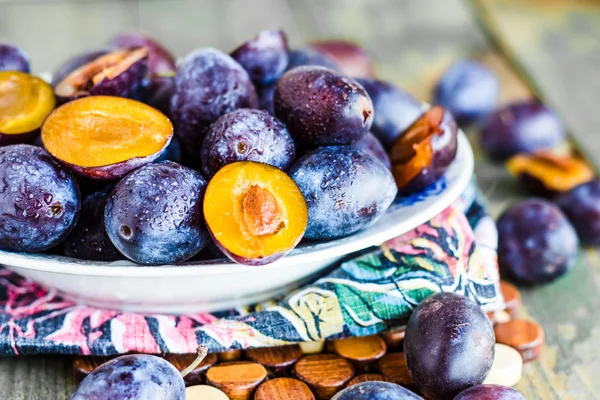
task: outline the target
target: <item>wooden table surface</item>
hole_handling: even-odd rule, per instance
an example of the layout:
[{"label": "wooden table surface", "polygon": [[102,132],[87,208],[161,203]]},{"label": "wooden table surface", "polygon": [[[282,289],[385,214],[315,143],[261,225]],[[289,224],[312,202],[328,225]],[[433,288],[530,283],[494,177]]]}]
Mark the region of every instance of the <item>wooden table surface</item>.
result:
[{"label": "wooden table surface", "polygon": [[[588,154],[600,162],[600,152],[596,152],[600,136],[600,112],[594,110],[598,107],[600,78],[583,85],[579,72],[591,74],[589,63],[579,63],[573,57],[560,63],[561,67],[544,68],[545,59],[529,57],[519,72],[542,71],[543,81],[526,85],[480,30],[470,8],[459,0],[263,0],[254,0],[251,7],[246,0],[156,1],[143,2],[74,0],[34,4],[30,1],[0,0],[0,39],[27,43],[34,59],[53,67],[56,59],[44,43],[31,39],[32,34],[46,36],[53,31],[42,32],[48,21],[40,16],[47,15],[60,32],[66,31],[63,24],[80,24],[80,29],[101,30],[89,16],[91,10],[106,10],[97,18],[111,20],[113,11],[120,29],[138,26],[161,37],[181,54],[195,47],[210,45],[228,50],[260,29],[281,27],[289,33],[292,45],[297,46],[304,40],[326,37],[352,38],[365,46],[376,62],[379,76],[396,83],[427,101],[432,84],[444,68],[454,59],[467,56],[480,58],[496,70],[502,81],[502,102],[525,98],[532,95],[528,86],[552,100],[580,143],[584,143]],[[577,267],[565,278],[543,287],[523,290],[524,315],[541,323],[545,329],[546,343],[539,360],[525,366],[524,376],[517,388],[529,399],[591,399],[599,397],[600,385],[596,372],[600,366],[600,299],[600,258],[597,249],[582,250]],[[0,399],[31,400],[68,399],[74,389],[70,358],[30,356],[0,359]],[[475,146],[477,155],[476,172],[483,191],[489,196],[492,213],[496,215],[515,199],[525,195],[501,166],[488,163]],[[500,16],[501,30],[510,31],[510,18],[519,23],[521,35],[528,35],[527,25],[513,0],[483,0],[488,23]],[[569,32],[579,30],[587,50],[600,43],[600,37],[589,39],[576,23]],[[40,28],[32,31],[16,22],[28,18],[39,20]],[[102,42],[78,43],[77,38],[69,37],[73,41],[72,48],[99,47]],[[203,33],[197,40],[179,31],[194,29]],[[568,2],[586,5],[590,13],[599,12],[588,1]],[[71,13],[85,14],[88,18],[75,22]],[[590,59],[589,51],[581,53],[590,61],[600,60],[600,53]],[[519,59],[524,47],[516,49],[510,56]],[[569,92],[566,82],[577,88],[577,92]],[[553,48],[558,57],[566,48]],[[535,12],[526,15],[537,22]],[[539,1],[537,5],[559,1]],[[582,121],[582,107],[587,111]],[[580,20],[585,29],[585,18]],[[536,43],[528,42],[529,49]],[[117,30],[113,24],[108,30]]]}]

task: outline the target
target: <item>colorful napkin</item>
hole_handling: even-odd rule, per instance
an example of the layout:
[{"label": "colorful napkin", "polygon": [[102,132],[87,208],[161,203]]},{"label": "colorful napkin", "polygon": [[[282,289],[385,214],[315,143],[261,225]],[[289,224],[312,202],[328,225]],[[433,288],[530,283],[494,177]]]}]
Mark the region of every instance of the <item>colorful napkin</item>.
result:
[{"label": "colorful napkin", "polygon": [[207,345],[211,351],[276,345],[372,334],[406,324],[412,311],[422,299],[435,292],[454,292],[466,295],[490,312],[503,307],[503,301],[499,290],[496,257],[497,234],[493,220],[486,213],[482,197],[473,182],[457,202],[427,223],[382,245],[340,263],[319,279],[283,298],[250,307],[209,314],[193,314],[185,316],[159,315],[146,315],[99,309],[74,304],[59,297],[53,289],[45,288],[5,269],[0,269],[0,354],[8,355],[53,353],[106,355],[132,352],[155,353],[194,353],[199,343]]}]

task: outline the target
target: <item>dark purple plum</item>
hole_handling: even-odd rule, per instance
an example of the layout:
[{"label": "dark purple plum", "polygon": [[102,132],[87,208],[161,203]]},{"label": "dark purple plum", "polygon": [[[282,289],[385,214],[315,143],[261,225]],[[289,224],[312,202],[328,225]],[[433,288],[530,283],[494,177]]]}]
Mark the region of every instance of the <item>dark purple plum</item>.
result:
[{"label": "dark purple plum", "polygon": [[352,77],[373,77],[375,70],[373,63],[366,51],[356,43],[351,41],[336,39],[321,40],[310,43],[310,47],[330,57],[336,64],[341,72],[345,75]]},{"label": "dark purple plum", "polygon": [[293,165],[289,173],[304,195],[308,207],[309,221],[304,237],[315,240],[339,238],[350,235],[375,222],[388,208],[397,194],[397,189],[389,169],[374,156],[349,146],[331,146],[320,148],[306,155]]},{"label": "dark purple plum", "polygon": [[209,48],[205,48],[194,51],[186,56],[178,70],[175,79],[175,90],[171,98],[171,115],[175,128],[175,133],[181,140],[185,153],[196,154],[200,148],[208,127],[222,115],[239,108],[256,108],[258,104],[256,91],[246,71],[231,57],[215,49]]},{"label": "dark purple plum", "polygon": [[156,76],[151,79],[149,84],[144,91],[143,102],[157,109],[170,118],[170,110],[171,98],[175,90],[175,81],[174,77],[164,77]]},{"label": "dark purple plum", "polygon": [[69,233],[76,223],[81,205],[79,191],[75,180],[69,171],[57,164],[46,150],[36,146],[20,144],[7,146],[0,148],[0,225],[0,249],[18,252],[38,252],[46,250],[59,244]]},{"label": "dark purple plum", "polygon": [[494,111],[499,101],[499,82],[495,74],[488,68],[479,62],[471,60],[460,60],[455,62],[445,71],[434,89],[433,98],[434,104],[441,105],[451,112],[460,124],[467,124],[485,117]]},{"label": "dark purple plum", "polygon": [[483,385],[479,385],[471,387],[461,392],[453,400],[525,400],[525,397],[520,393],[510,387],[500,385],[487,384]]},{"label": "dark purple plum", "polygon": [[146,165],[125,176],[115,187],[107,201],[104,215],[107,234],[119,251],[134,262],[146,265],[156,265],[180,263],[192,257],[204,248],[210,239],[204,220],[202,210],[202,202],[207,183],[200,174],[195,171],[169,161]]},{"label": "dark purple plum", "polygon": [[63,243],[63,253],[67,256],[85,260],[106,261],[112,261],[119,260],[124,258],[111,241],[106,233],[104,221],[104,212],[106,201],[110,191],[100,191],[87,196],[82,203],[80,217],[72,231]]},{"label": "dark purple plum", "polygon": [[148,58],[148,49],[141,48],[121,49],[105,54],[75,69],[54,86],[54,91],[58,101],[62,103],[86,96],[113,96],[140,99],[143,95],[147,84]]},{"label": "dark purple plum", "polygon": [[285,71],[288,64],[288,52],[287,37],[283,31],[270,31],[266,30],[261,32],[251,40],[246,42],[232,52],[231,55],[248,73],[251,79],[258,85],[263,85],[271,83],[278,79]]},{"label": "dark purple plum", "polygon": [[289,52],[289,57],[287,71],[300,66],[322,66],[336,71],[340,69],[332,58],[313,48],[307,47],[305,48],[296,49]]},{"label": "dark purple plum", "polygon": [[358,141],[353,143],[352,146],[358,149],[368,153],[372,155],[378,159],[389,169],[391,169],[391,163],[387,153],[385,149],[381,143],[377,138],[372,132],[368,132],[365,136]]},{"label": "dark purple plum", "polygon": [[390,151],[390,160],[392,164],[392,172],[399,190],[404,194],[418,192],[437,181],[446,171],[456,157],[457,149],[457,126],[451,114],[441,106],[434,106],[417,119],[395,142]]},{"label": "dark purple plum", "polygon": [[565,139],[565,129],[558,115],[544,105],[536,101],[530,101],[511,104],[491,114],[480,131],[480,141],[484,150],[494,159],[503,160],[519,153],[530,153],[540,150],[550,149],[560,144]]},{"label": "dark purple plum", "polygon": [[575,229],[581,242],[587,244],[596,245],[600,245],[600,180],[594,180],[580,185],[561,195],[557,200],[557,204],[566,215]]},{"label": "dark purple plum", "polygon": [[305,66],[295,68],[285,73],[277,82],[274,94],[274,107],[276,116],[287,126],[292,136],[299,145],[307,147],[347,144],[360,140],[369,130],[373,121],[373,105],[368,95],[361,85],[354,80],[324,67]]},{"label": "dark purple plum", "polygon": [[423,300],[412,313],[406,328],[404,342],[404,353],[411,376],[417,388],[428,400],[451,400],[466,388],[482,383],[490,371],[494,357],[495,336],[492,324],[480,307],[475,302],[464,296],[454,293],[436,293]]},{"label": "dark purple plum", "polygon": [[175,162],[179,164],[183,164],[183,152],[179,140],[174,136],[171,141],[165,150],[154,162],[171,161]]},{"label": "dark purple plum", "polygon": [[364,88],[372,99],[375,114],[371,130],[386,148],[390,148],[393,143],[399,135],[407,129],[423,112],[422,105],[420,101],[405,91],[390,83],[376,79],[364,78],[358,78],[357,80]]},{"label": "dark purple plum", "polygon": [[17,47],[11,45],[0,43],[0,71],[18,71],[28,73],[30,72],[30,64],[28,55],[25,51]]},{"label": "dark purple plum", "polygon": [[266,111],[273,116],[275,116],[273,100],[275,88],[276,84],[274,83],[259,88],[257,89],[259,102],[259,108]]},{"label": "dark purple plum", "polygon": [[70,400],[113,400],[117,399],[138,400],[185,400],[185,385],[181,374],[171,363],[157,356],[141,354],[121,356],[102,364],[83,379]]},{"label": "dark purple plum", "polygon": [[124,32],[117,35],[110,40],[110,45],[122,48],[130,48],[143,47],[147,49],[149,54],[148,67],[148,71],[151,76],[170,74],[176,70],[176,61],[172,53],[155,39],[146,34],[139,32]]},{"label": "dark purple plum", "polygon": [[109,53],[112,49],[99,49],[97,50],[92,50],[78,55],[71,58],[66,61],[52,74],[52,78],[51,85],[54,87],[66,78],[71,73],[84,65],[89,63],[100,57],[105,55]]},{"label": "dark purple plum", "polygon": [[401,386],[390,382],[378,381],[367,381],[348,387],[335,395],[331,400],[422,400],[422,397],[421,397]]},{"label": "dark purple plum", "polygon": [[255,161],[272,165],[282,170],[287,170],[295,159],[295,149],[294,142],[286,128],[281,122],[263,110],[243,109],[238,109],[222,116],[210,126],[203,143],[200,155],[202,166],[202,172],[207,179],[211,178],[217,171],[226,165],[238,161]]},{"label": "dark purple plum", "polygon": [[511,278],[524,283],[536,284],[549,282],[565,274],[574,266],[577,258],[579,241],[575,230],[567,218],[558,207],[546,201],[538,199],[526,199],[513,205],[502,214],[497,222],[499,240],[498,247],[498,259],[501,272]]},{"label": "dark purple plum", "polygon": [[202,163],[202,170],[206,178],[212,177],[221,167],[236,161],[255,161],[272,165],[283,170],[287,170],[295,158],[295,150],[294,143],[285,125],[265,111],[249,109],[238,109],[222,116],[211,125],[204,140],[200,156]]}]

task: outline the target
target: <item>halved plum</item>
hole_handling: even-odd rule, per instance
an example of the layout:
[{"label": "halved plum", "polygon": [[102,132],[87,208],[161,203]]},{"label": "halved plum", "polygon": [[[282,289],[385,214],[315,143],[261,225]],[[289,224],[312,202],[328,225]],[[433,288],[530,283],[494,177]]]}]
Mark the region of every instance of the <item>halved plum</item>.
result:
[{"label": "halved plum", "polygon": [[54,89],[57,98],[62,102],[70,101],[82,97],[100,95],[115,96],[131,98],[137,98],[141,96],[148,68],[148,49],[141,47],[140,48],[122,49],[101,56],[79,67],[65,77],[61,82],[57,83]]},{"label": "halved plum", "polygon": [[403,133],[396,140],[390,152],[390,158],[392,165],[392,171],[399,190],[404,193],[409,193],[421,190],[434,182],[441,177],[455,158],[457,150],[457,127],[452,115],[441,106],[434,106],[420,117]]},{"label": "halved plum", "polygon": [[115,49],[110,49],[102,49],[92,50],[79,54],[68,59],[55,71],[52,75],[51,85],[54,87],[64,80],[67,76],[77,69],[105,55]]},{"label": "halved plum", "polygon": [[53,156],[74,171],[89,178],[100,179],[115,179],[134,169],[151,162],[158,158],[169,144],[173,134],[173,126],[166,116],[153,108],[137,101],[118,97],[100,96],[92,96],[70,102],[60,107],[48,116],[42,128],[42,138],[44,146]]},{"label": "halved plum", "polygon": [[55,100],[52,87],[41,79],[25,73],[16,71],[0,71],[0,145],[23,143],[32,140],[45,119],[55,107]]},{"label": "halved plum", "polygon": [[234,262],[249,265],[264,265],[279,259],[290,251],[299,243],[306,229],[308,220],[308,212],[305,200],[299,188],[290,177],[276,167],[261,163],[248,161],[231,163],[219,170],[209,183],[204,200],[204,216],[210,232],[219,248]]},{"label": "halved plum", "polygon": [[176,61],[174,56],[166,47],[150,36],[144,33],[132,31],[134,32],[121,32],[110,40],[110,45],[116,46],[120,48],[130,48],[143,47],[148,50],[148,66],[150,75],[160,75],[173,73],[176,69]]}]

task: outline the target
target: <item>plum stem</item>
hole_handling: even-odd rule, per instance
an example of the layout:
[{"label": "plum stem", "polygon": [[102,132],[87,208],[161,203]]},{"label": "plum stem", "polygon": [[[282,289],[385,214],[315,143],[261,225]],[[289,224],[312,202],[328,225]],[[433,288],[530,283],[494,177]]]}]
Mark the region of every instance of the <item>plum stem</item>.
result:
[{"label": "plum stem", "polygon": [[201,345],[197,348],[197,357],[188,367],[181,371],[180,370],[180,374],[184,377],[192,371],[201,363],[208,353],[208,349],[207,346]]}]

